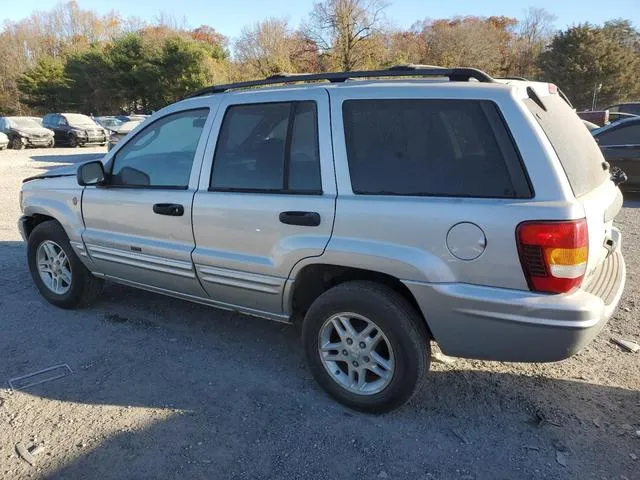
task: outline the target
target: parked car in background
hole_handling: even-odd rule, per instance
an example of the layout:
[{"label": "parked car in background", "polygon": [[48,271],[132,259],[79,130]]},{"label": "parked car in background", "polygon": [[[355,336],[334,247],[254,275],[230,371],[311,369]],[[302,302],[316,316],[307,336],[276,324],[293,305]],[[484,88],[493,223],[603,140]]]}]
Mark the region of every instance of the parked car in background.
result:
[{"label": "parked car in background", "polygon": [[[447,355],[489,360],[533,362],[563,360],[580,350],[598,334],[615,311],[626,283],[620,231],[612,224],[623,203],[598,146],[568,103],[548,83],[496,79],[476,69],[403,66],[379,71],[294,75],[211,87],[155,113],[100,160],[26,179],[22,186],[20,230],[27,244],[27,261],[34,282],[42,296],[56,307],[71,308],[98,296],[104,279],[188,300],[283,322],[301,322],[303,347],[311,374],[329,394],[352,409],[387,412],[407,402],[419,389],[429,368],[431,340]],[[423,80],[387,80],[407,76],[427,77]],[[293,87],[269,84],[304,83]]]},{"label": "parked car in background", "polygon": [[107,131],[88,116],[82,114],[72,113],[49,113],[43,117],[43,124],[46,128],[50,128],[55,133],[55,145],[67,145],[71,147],[75,147],[89,145],[105,145],[107,142]]},{"label": "parked car in background", "polygon": [[616,112],[609,111],[608,119],[608,123],[612,123],[631,118],[640,116],[635,114],[630,113]]},{"label": "parked car in background", "polygon": [[26,117],[33,120],[39,124],[41,127],[42,125],[42,117],[30,116],[31,117]]},{"label": "parked car in background", "polygon": [[9,148],[16,149],[21,149],[27,147],[54,147],[54,132],[43,127],[35,120],[31,117],[8,116],[6,117],[0,117],[0,131],[7,135],[9,139]]},{"label": "parked car in background", "polygon": [[640,102],[629,102],[627,103],[623,103],[612,105],[607,108],[611,112],[632,114],[635,115],[640,115]]},{"label": "parked car in background", "polygon": [[118,127],[124,123],[124,120],[118,117],[114,116],[101,116],[92,118],[101,126],[110,132],[114,131]]},{"label": "parked car in background", "polygon": [[9,140],[6,134],[2,132],[0,132],[0,150],[2,150],[7,149],[9,141]]},{"label": "parked car in background", "polygon": [[626,190],[640,191],[640,116],[635,117],[619,121],[592,131],[591,133],[597,141],[599,146],[602,151],[605,158],[611,166],[620,168],[627,176],[627,181],[620,187]]},{"label": "parked car in background", "polygon": [[140,124],[145,119],[141,118],[139,119],[127,121],[123,123],[118,127],[111,131],[108,141],[107,147],[109,152],[116,145],[130,132]]}]

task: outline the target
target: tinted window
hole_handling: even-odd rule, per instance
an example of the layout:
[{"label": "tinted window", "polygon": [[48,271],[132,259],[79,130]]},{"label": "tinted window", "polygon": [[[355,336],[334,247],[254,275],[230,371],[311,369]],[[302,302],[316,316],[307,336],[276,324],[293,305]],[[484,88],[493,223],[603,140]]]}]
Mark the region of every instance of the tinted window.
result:
[{"label": "tinted window", "polygon": [[131,139],[118,151],[114,160],[111,183],[115,185],[165,187],[183,188],[187,187],[196,150],[208,113],[208,109],[198,109],[172,114],[162,118],[150,124]]},{"label": "tinted window", "polygon": [[361,194],[426,195],[492,197],[530,197],[531,193],[520,160],[496,107],[491,102],[462,100],[352,100],[344,102],[343,111],[347,152],[353,192]]},{"label": "tinted window", "polygon": [[555,151],[564,170],[575,196],[580,196],[591,191],[609,179],[609,174],[602,167],[604,159],[598,146],[588,129],[584,128],[583,122],[559,95],[546,95],[540,99],[547,110],[543,109],[531,99],[526,99],[524,102],[544,131]]},{"label": "tinted window", "polygon": [[319,193],[321,189],[319,161],[316,106],[314,102],[291,102],[242,105],[229,107],[223,120],[216,148],[212,173],[211,188],[221,190],[289,192],[294,193]]},{"label": "tinted window", "polygon": [[621,126],[607,130],[598,135],[597,134],[598,141],[601,146],[622,145],[640,145],[640,124],[634,124],[636,125]]}]

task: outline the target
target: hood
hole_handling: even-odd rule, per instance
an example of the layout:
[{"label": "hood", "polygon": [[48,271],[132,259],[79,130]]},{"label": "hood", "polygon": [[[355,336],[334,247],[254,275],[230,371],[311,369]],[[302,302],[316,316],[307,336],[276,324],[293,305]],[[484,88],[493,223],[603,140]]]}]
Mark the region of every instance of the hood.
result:
[{"label": "hood", "polygon": [[88,124],[70,124],[71,129],[72,128],[81,129],[103,129],[103,127],[97,124],[90,124],[86,123]]},{"label": "hood", "polygon": [[130,132],[138,126],[141,122],[135,121],[131,121],[133,122],[128,122],[115,129],[114,131],[118,134],[124,135]]},{"label": "hood", "polygon": [[53,136],[54,132],[50,130],[43,127],[30,127],[26,128],[14,127],[11,129],[18,133],[26,134],[31,135],[48,135]]},{"label": "hood", "polygon": [[75,178],[77,173],[78,168],[82,165],[97,160],[96,158],[83,162],[70,165],[55,167],[51,169],[44,173],[23,179],[23,183],[29,182],[33,180],[36,180],[52,178],[69,177],[73,177],[73,182],[76,182]]}]

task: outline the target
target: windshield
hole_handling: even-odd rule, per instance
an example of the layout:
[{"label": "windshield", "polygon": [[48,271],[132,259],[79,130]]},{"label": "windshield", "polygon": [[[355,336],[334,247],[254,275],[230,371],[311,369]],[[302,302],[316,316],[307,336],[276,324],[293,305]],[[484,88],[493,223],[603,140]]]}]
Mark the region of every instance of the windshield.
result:
[{"label": "windshield", "polygon": [[9,119],[11,124],[14,128],[42,128],[40,124],[33,119],[25,117],[12,117]]},{"label": "windshield", "polygon": [[117,127],[123,124],[123,121],[117,118],[101,118],[103,119],[98,119],[98,122],[103,126],[108,128],[112,128]]},{"label": "windshield", "polygon": [[93,119],[85,115],[79,114],[63,114],[69,125],[94,125],[96,124]]}]

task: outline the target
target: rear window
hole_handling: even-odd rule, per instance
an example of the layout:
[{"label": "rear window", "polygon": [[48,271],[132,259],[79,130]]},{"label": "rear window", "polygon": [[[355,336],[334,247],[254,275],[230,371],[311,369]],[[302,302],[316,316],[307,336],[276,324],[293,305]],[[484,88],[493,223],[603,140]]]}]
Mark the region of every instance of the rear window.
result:
[{"label": "rear window", "polygon": [[586,194],[599,186],[609,178],[608,172],[603,169],[604,159],[598,146],[593,137],[582,121],[563,99],[558,95],[541,96],[541,101],[547,111],[529,98],[524,101],[527,107],[533,114],[545,133],[553,147],[561,163],[569,182],[576,197]]},{"label": "rear window", "polygon": [[481,197],[504,198],[531,197],[531,192],[518,154],[495,105],[490,101],[462,100],[385,99],[381,100],[350,100],[343,103],[344,128],[352,189],[356,194]]}]

